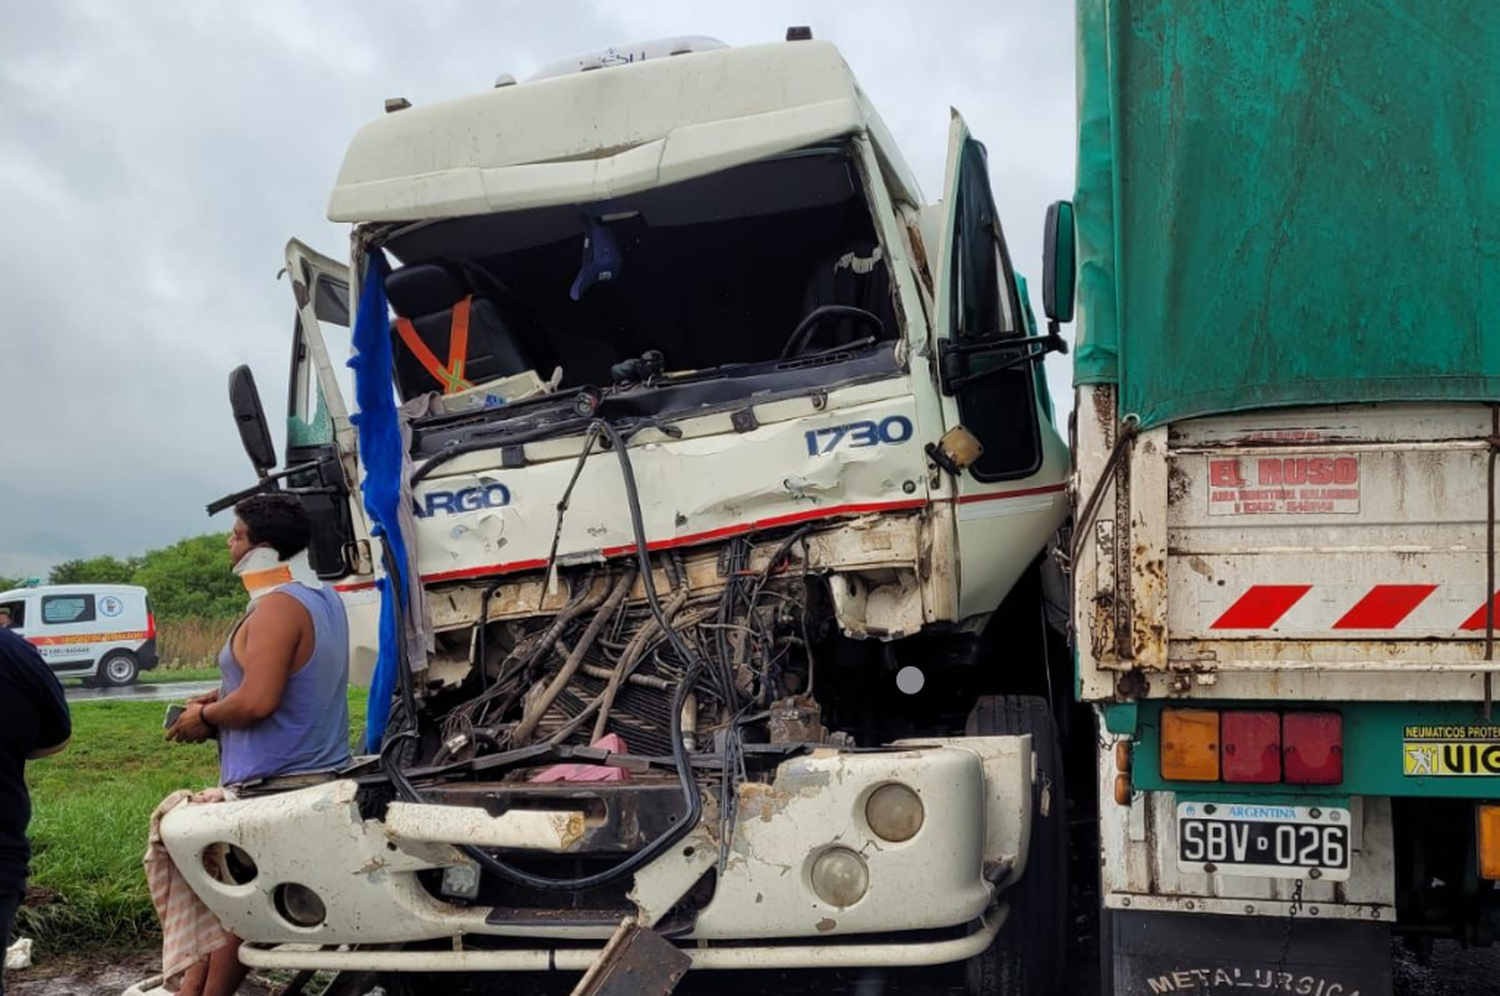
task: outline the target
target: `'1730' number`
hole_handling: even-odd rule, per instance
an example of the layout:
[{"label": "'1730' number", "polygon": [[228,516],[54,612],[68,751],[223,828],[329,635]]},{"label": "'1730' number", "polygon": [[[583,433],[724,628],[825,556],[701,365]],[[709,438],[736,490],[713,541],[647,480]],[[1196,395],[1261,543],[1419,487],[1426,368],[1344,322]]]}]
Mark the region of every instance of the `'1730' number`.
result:
[{"label": "'1730' number", "polygon": [[826,455],[842,445],[854,448],[863,448],[883,444],[899,444],[907,441],[914,435],[911,421],[903,416],[890,416],[878,422],[867,420],[807,431],[805,437],[808,452],[810,456]]}]

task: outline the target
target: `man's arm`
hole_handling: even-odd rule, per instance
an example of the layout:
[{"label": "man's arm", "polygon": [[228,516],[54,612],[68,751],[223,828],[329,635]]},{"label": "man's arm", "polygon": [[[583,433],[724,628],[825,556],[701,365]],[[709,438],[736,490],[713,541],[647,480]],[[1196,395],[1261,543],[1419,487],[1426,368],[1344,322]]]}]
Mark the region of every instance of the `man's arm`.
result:
[{"label": "man's arm", "polygon": [[4,654],[24,676],[24,686],[38,717],[38,734],[27,759],[41,758],[55,754],[67,747],[71,737],[71,718],[64,692],[58,680],[37,651],[29,642],[7,631],[0,638],[0,654]]},{"label": "man's arm", "polygon": [[50,747],[42,748],[37,748],[28,754],[28,759],[38,759],[48,757],[61,752],[70,744],[71,736],[60,743]]},{"label": "man's arm", "polygon": [[200,706],[209,724],[232,729],[246,728],[270,716],[279,707],[284,690],[296,663],[295,656],[303,634],[311,625],[311,619],[305,608],[292,596],[282,593],[273,593],[264,598],[244,624],[245,646],[237,661],[245,673],[241,685],[231,694]]}]

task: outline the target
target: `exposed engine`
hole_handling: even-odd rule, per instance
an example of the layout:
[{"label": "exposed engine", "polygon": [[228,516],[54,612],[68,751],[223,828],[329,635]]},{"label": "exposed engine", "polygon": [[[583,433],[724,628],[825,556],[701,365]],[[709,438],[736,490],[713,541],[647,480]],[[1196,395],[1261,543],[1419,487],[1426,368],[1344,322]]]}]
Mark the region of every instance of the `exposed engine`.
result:
[{"label": "exposed engine", "polygon": [[694,586],[686,557],[676,551],[657,558],[650,583],[662,585],[657,604],[677,638],[670,638],[644,594],[646,581],[635,561],[574,571],[568,585],[569,599],[558,613],[489,627],[503,632],[493,648],[483,636],[475,638],[476,659],[483,661],[480,693],[452,707],[443,720],[444,757],[487,748],[504,750],[535,744],[590,744],[616,733],[632,753],[662,757],[672,754],[674,718],[686,749],[719,749],[730,727],[755,727],[754,739],[772,739],[772,720],[788,713],[813,713],[806,563],[804,529],[784,536],[759,568],[751,569],[752,543],[740,538],[719,546],[711,571],[722,583]]}]

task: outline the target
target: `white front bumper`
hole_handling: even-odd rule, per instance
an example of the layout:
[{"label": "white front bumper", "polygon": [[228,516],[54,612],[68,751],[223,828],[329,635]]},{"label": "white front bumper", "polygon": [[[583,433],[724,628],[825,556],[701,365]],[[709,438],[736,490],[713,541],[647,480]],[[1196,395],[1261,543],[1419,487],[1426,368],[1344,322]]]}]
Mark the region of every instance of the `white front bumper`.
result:
[{"label": "white front bumper", "polygon": [[[995,737],[946,741],[867,753],[824,751],[783,762],[771,783],[741,785],[736,825],[713,897],[696,917],[692,940],[718,942],[805,938],[824,942],[835,936],[946,928],[978,921],[994,903],[995,888],[982,874],[986,864],[1010,865],[1012,881],[1025,865],[1024,843],[1029,831],[1032,767],[1029,737]],[[455,846],[474,822],[456,817],[450,833],[429,821],[422,841],[358,815],[353,781],[339,781],[264,798],[177,807],[161,823],[165,845],[193,888],[232,931],[253,944],[371,945],[475,935],[562,940],[605,940],[614,927],[558,926],[524,918],[488,923],[489,907],[451,904],[432,897],[417,880],[417,871],[470,863]],[[644,922],[655,922],[720,859],[717,820],[706,818],[686,838],[635,873],[632,897]],[[812,860],[830,845],[848,848],[861,854],[869,869],[869,892],[849,908],[837,908],[816,897],[808,875]],[[898,845],[880,841],[864,821],[865,804],[871,792],[892,781],[915,789],[923,804],[925,820],[915,837]],[[295,927],[278,912],[273,897],[276,885],[295,882],[315,890],[327,908],[327,919],[316,928]],[[259,874],[244,885],[219,882],[204,868],[203,851],[219,842],[237,845],[254,858]]]}]

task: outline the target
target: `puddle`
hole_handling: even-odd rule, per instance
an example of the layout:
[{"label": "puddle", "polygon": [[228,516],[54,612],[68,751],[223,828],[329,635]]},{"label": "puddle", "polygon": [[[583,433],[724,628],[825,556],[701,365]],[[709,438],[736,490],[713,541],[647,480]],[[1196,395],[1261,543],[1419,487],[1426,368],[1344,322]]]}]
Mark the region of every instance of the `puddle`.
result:
[{"label": "puddle", "polygon": [[219,681],[200,681],[196,682],[179,682],[160,684],[138,684],[117,688],[93,688],[65,686],[66,699],[71,703],[104,700],[115,700],[145,702],[175,702],[219,687]]}]

